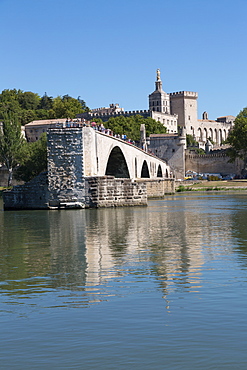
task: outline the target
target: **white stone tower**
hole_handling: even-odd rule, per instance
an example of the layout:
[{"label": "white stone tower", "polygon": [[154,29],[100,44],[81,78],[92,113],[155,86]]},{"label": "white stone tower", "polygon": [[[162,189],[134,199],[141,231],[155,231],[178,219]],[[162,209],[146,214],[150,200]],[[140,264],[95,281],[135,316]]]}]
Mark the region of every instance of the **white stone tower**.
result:
[{"label": "white stone tower", "polygon": [[157,71],[155,86],[155,91],[151,94],[149,96],[149,110],[152,111],[170,114],[170,103],[169,94],[168,94],[162,90],[162,82],[160,76],[160,71],[158,68]]}]

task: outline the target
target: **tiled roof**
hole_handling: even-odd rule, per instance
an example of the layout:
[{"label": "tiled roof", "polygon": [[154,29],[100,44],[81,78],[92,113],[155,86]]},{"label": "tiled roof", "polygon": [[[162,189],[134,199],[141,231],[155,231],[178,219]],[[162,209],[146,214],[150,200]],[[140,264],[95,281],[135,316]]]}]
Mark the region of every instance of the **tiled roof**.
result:
[{"label": "tiled roof", "polygon": [[30,126],[45,125],[49,125],[53,124],[66,122],[67,119],[65,118],[61,118],[63,119],[58,119],[42,120],[35,120],[25,125],[26,126]]}]

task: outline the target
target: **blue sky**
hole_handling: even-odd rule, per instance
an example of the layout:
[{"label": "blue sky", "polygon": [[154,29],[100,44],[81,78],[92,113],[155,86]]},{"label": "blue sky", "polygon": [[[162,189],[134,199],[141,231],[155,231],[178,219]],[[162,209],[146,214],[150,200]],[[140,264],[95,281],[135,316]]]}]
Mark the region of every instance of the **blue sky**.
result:
[{"label": "blue sky", "polygon": [[42,96],[46,91],[49,96],[54,96],[68,94],[76,98],[80,96],[90,108],[107,106],[111,103],[118,103],[127,110],[148,109],[148,95],[153,91],[157,68],[160,68],[164,91],[169,92],[184,90],[198,92],[198,115],[200,119],[203,111],[207,111],[210,119],[225,115],[237,115],[241,109],[247,106],[247,46],[247,0],[158,0],[154,1],[140,0],[90,0],[0,0],[0,16],[1,48],[0,69],[1,73],[0,90],[16,88],[25,91],[33,91]]}]

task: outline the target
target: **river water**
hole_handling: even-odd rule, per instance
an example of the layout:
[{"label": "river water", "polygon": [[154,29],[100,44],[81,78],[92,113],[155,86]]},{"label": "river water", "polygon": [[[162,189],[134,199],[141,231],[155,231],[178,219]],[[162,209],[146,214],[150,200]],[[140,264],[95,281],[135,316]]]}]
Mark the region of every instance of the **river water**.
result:
[{"label": "river water", "polygon": [[148,207],[142,207],[89,210],[3,212],[0,204],[0,365],[1,369],[175,369],[247,369],[247,194],[200,194],[184,193],[157,200],[150,201]]}]

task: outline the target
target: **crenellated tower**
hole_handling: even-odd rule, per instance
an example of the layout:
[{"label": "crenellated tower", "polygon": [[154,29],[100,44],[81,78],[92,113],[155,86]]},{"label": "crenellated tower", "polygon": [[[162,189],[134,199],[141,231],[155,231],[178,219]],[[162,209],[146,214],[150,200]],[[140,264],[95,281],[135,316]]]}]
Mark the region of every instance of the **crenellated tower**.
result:
[{"label": "crenellated tower", "polygon": [[198,93],[189,91],[180,91],[178,92],[170,93],[170,103],[171,113],[178,114],[178,124],[181,128],[185,128],[187,134],[191,134],[192,136],[196,136],[195,128],[197,125],[197,103]]}]

